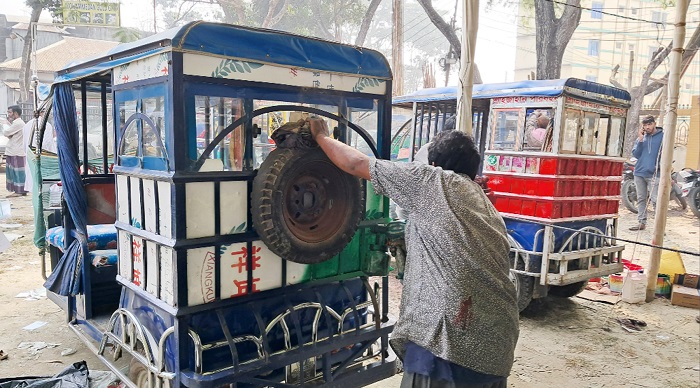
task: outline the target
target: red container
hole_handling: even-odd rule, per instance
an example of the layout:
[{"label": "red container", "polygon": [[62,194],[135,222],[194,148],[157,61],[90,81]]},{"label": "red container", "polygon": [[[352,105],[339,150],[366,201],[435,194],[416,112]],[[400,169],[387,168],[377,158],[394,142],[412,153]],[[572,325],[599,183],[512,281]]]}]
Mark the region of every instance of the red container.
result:
[{"label": "red container", "polygon": [[539,167],[540,174],[547,175],[555,175],[557,171],[557,159],[553,158],[541,158],[540,161],[540,169]]},{"label": "red container", "polygon": [[612,163],[611,176],[621,176],[623,167],[623,163],[621,162],[610,162]]},{"label": "red container", "polygon": [[572,216],[572,202],[570,201],[566,201],[562,202],[562,208],[561,215],[562,213],[562,218],[567,218]]},{"label": "red container", "polygon": [[580,180],[573,180],[575,181],[569,183],[573,186],[572,191],[572,195],[570,196],[583,196],[584,188],[584,182]]},{"label": "red container", "polygon": [[545,218],[551,218],[552,214],[552,203],[548,201],[537,201],[536,207],[535,214],[536,217]]},{"label": "red container", "polygon": [[580,215],[584,216],[588,216],[593,214],[592,211],[592,206],[591,206],[593,201],[582,201],[581,209],[581,213]]},{"label": "red container", "polygon": [[561,197],[565,196],[566,188],[566,183],[563,181],[556,181],[555,183],[554,196],[557,197]]},{"label": "red container", "polygon": [[565,181],[561,182],[564,184],[564,197],[573,197],[574,195],[574,186],[573,182],[569,181]]},{"label": "red container", "polygon": [[523,199],[518,199],[510,198],[508,202],[508,213],[517,214],[521,214],[522,200]]},{"label": "red container", "polygon": [[599,196],[601,192],[601,186],[603,182],[599,181],[592,181],[591,192],[591,196]]},{"label": "red container", "polygon": [[607,200],[598,200],[598,210],[597,214],[607,214]]},{"label": "red container", "polygon": [[527,195],[535,195],[537,194],[537,190],[539,179],[530,178],[528,179],[524,179],[525,184],[524,185],[524,191],[523,193]]},{"label": "red container", "polygon": [[618,212],[619,202],[616,200],[608,200],[607,203],[607,209],[606,214],[617,214]]},{"label": "red container", "polygon": [[564,159],[567,160],[565,172],[565,175],[576,175],[576,165],[577,167],[576,161],[578,160],[572,159]]},{"label": "red container", "polygon": [[583,196],[590,196],[592,195],[592,191],[593,181],[587,180],[585,181],[583,181]]},{"label": "red container", "polygon": [[620,195],[621,191],[621,183],[618,181],[608,181],[608,193],[607,195],[611,196],[615,196]]},{"label": "red container", "polygon": [[567,159],[561,159],[561,158],[557,160],[557,175],[567,175],[567,168],[568,164],[569,164]]},{"label": "red container", "polygon": [[611,167],[612,165],[610,161],[602,161],[602,168],[601,175],[604,176],[611,176]]},{"label": "red container", "polygon": [[[601,160],[596,160],[594,163],[593,175],[598,176],[604,175],[602,174],[603,168],[603,161]],[[589,163],[593,162],[594,161],[590,161]]]},{"label": "red container", "polygon": [[501,196],[496,195],[495,205],[494,205],[496,209],[500,212],[507,212],[508,208],[508,198]]},{"label": "red container", "polygon": [[557,201],[552,204],[552,214],[551,218],[555,219],[556,218],[560,218],[562,217],[561,213],[562,207],[562,203]]},{"label": "red container", "polygon": [[555,182],[554,180],[548,179],[538,179],[537,195],[542,196],[554,196]]},{"label": "red container", "polygon": [[586,160],[573,159],[570,161],[575,161],[576,166],[576,170],[575,175],[583,176],[584,175],[588,175],[588,164]]},{"label": "red container", "polygon": [[582,201],[573,201],[572,204],[572,211],[571,216],[574,217],[578,217],[582,215]]},{"label": "red container", "polygon": [[608,192],[608,182],[606,181],[599,181],[596,183],[598,187],[598,194],[596,195],[602,196],[606,196]]},{"label": "red container", "polygon": [[511,186],[510,187],[510,192],[516,194],[523,194],[525,190],[525,183],[523,178],[510,177]]},{"label": "red container", "polygon": [[500,175],[489,175],[489,179],[488,184],[489,188],[495,192],[510,192],[510,182],[509,177],[505,177]]},{"label": "red container", "polygon": [[535,200],[528,199],[524,199],[522,200],[521,213],[522,215],[531,216],[535,216],[536,202]]}]

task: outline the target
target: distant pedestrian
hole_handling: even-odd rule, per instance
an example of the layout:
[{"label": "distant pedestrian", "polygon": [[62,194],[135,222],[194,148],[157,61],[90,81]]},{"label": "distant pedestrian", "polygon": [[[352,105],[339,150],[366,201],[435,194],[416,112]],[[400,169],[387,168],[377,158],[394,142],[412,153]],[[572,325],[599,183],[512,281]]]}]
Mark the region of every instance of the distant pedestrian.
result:
[{"label": "distant pedestrian", "polygon": [[6,189],[11,192],[7,197],[23,196],[27,194],[24,188],[25,180],[25,167],[26,163],[25,156],[25,150],[23,138],[23,130],[25,123],[21,118],[22,110],[18,105],[8,107],[7,114],[7,118],[10,124],[7,128],[3,129],[3,133],[8,139],[5,151],[6,167]]},{"label": "distant pedestrian", "polygon": [[634,181],[636,186],[638,211],[637,216],[638,220],[638,224],[629,229],[634,231],[646,229],[647,213],[647,197],[649,196],[654,209],[656,206],[660,169],[659,160],[663,139],[663,128],[656,126],[655,116],[649,115],[643,118],[642,125],[632,151],[633,156],[637,159],[634,171]]}]

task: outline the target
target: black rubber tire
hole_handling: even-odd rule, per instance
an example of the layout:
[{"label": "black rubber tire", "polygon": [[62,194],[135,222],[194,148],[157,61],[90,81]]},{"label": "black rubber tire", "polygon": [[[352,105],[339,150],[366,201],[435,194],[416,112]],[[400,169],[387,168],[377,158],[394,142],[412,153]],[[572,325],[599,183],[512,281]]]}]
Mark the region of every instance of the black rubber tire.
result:
[{"label": "black rubber tire", "polygon": [[[520,313],[532,302],[535,277],[520,274],[509,271],[509,277],[516,289],[516,294],[518,309]],[[524,269],[524,263],[522,258],[518,255],[517,269],[520,270]],[[511,266],[512,269],[514,261],[516,254],[511,251],[509,254]]]},{"label": "black rubber tire", "polygon": [[588,281],[583,281],[561,286],[550,286],[548,291],[548,295],[565,298],[572,297],[579,294],[582,290],[583,291],[588,283]]},{"label": "black rubber tire", "polygon": [[364,193],[360,179],[349,175],[333,165],[321,149],[303,149],[277,148],[270,153],[261,165],[253,182],[251,197],[252,222],[261,239],[271,251],[284,259],[301,264],[316,264],[330,259],[340,252],[351,241],[364,214],[365,206]]},{"label": "black rubber tire", "polygon": [[[621,188],[621,196],[623,205],[630,211],[634,213],[638,213],[637,202],[637,198],[636,187],[633,180],[629,179],[624,181]],[[633,193],[628,191],[633,190]]]},{"label": "black rubber tire", "polygon": [[687,197],[688,198],[689,206],[692,212],[696,217],[700,218],[700,187],[694,187],[690,189]]}]

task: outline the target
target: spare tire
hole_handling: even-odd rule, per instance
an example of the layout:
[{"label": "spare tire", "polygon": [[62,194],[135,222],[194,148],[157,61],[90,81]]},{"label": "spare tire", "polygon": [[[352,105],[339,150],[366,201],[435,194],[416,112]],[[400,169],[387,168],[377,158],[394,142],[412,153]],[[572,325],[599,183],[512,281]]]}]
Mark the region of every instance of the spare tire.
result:
[{"label": "spare tire", "polygon": [[261,165],[253,182],[251,197],[251,209],[253,226],[269,249],[284,259],[298,263],[311,264],[323,262],[338,254],[351,240],[364,213],[365,204],[361,181],[337,168],[319,148],[313,149],[277,148],[270,153]]}]

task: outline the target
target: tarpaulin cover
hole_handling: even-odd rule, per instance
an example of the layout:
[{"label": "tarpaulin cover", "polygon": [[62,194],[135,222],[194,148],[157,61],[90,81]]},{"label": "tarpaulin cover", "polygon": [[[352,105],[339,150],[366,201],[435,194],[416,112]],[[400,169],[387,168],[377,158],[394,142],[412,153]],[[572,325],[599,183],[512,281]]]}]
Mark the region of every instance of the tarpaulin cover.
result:
[{"label": "tarpaulin cover", "polygon": [[81,361],[71,365],[52,377],[30,377],[10,378],[0,379],[0,388],[89,388],[89,373],[87,365],[85,361]]},{"label": "tarpaulin cover", "polygon": [[[384,78],[391,78],[391,71],[388,63],[382,54],[374,50],[276,31],[216,23],[197,21],[159,33],[137,41],[118,45],[103,56],[104,60],[90,68],[98,67],[105,69],[134,60],[134,54],[141,48],[150,46],[162,42],[176,49],[231,57],[292,67],[297,67]],[[79,64],[71,64],[66,69],[69,73],[58,77],[55,82],[63,82],[74,77],[87,69]],[[98,63],[95,59],[82,61],[83,64]]]},{"label": "tarpaulin cover", "polygon": [[[473,91],[472,98],[488,98],[518,96],[548,96],[555,97],[563,94],[565,87],[611,96],[626,101],[631,101],[630,95],[627,91],[610,86],[574,78],[547,80],[533,80],[517,82],[473,85]],[[457,98],[458,86],[423,89],[407,95],[397,97],[393,99],[393,104],[398,105],[416,102],[424,102],[448,100]]]},{"label": "tarpaulin cover", "polygon": [[[79,172],[78,150],[79,146],[79,135],[75,99],[70,83],[54,85],[54,115],[61,180],[63,184],[63,194],[68,208],[70,219],[75,228],[75,238],[65,250],[63,255],[51,274],[44,284],[45,288],[57,294],[65,296],[79,294],[82,289],[82,280],[81,271],[87,247],[87,202]],[[66,233],[66,243],[70,235]]]}]

